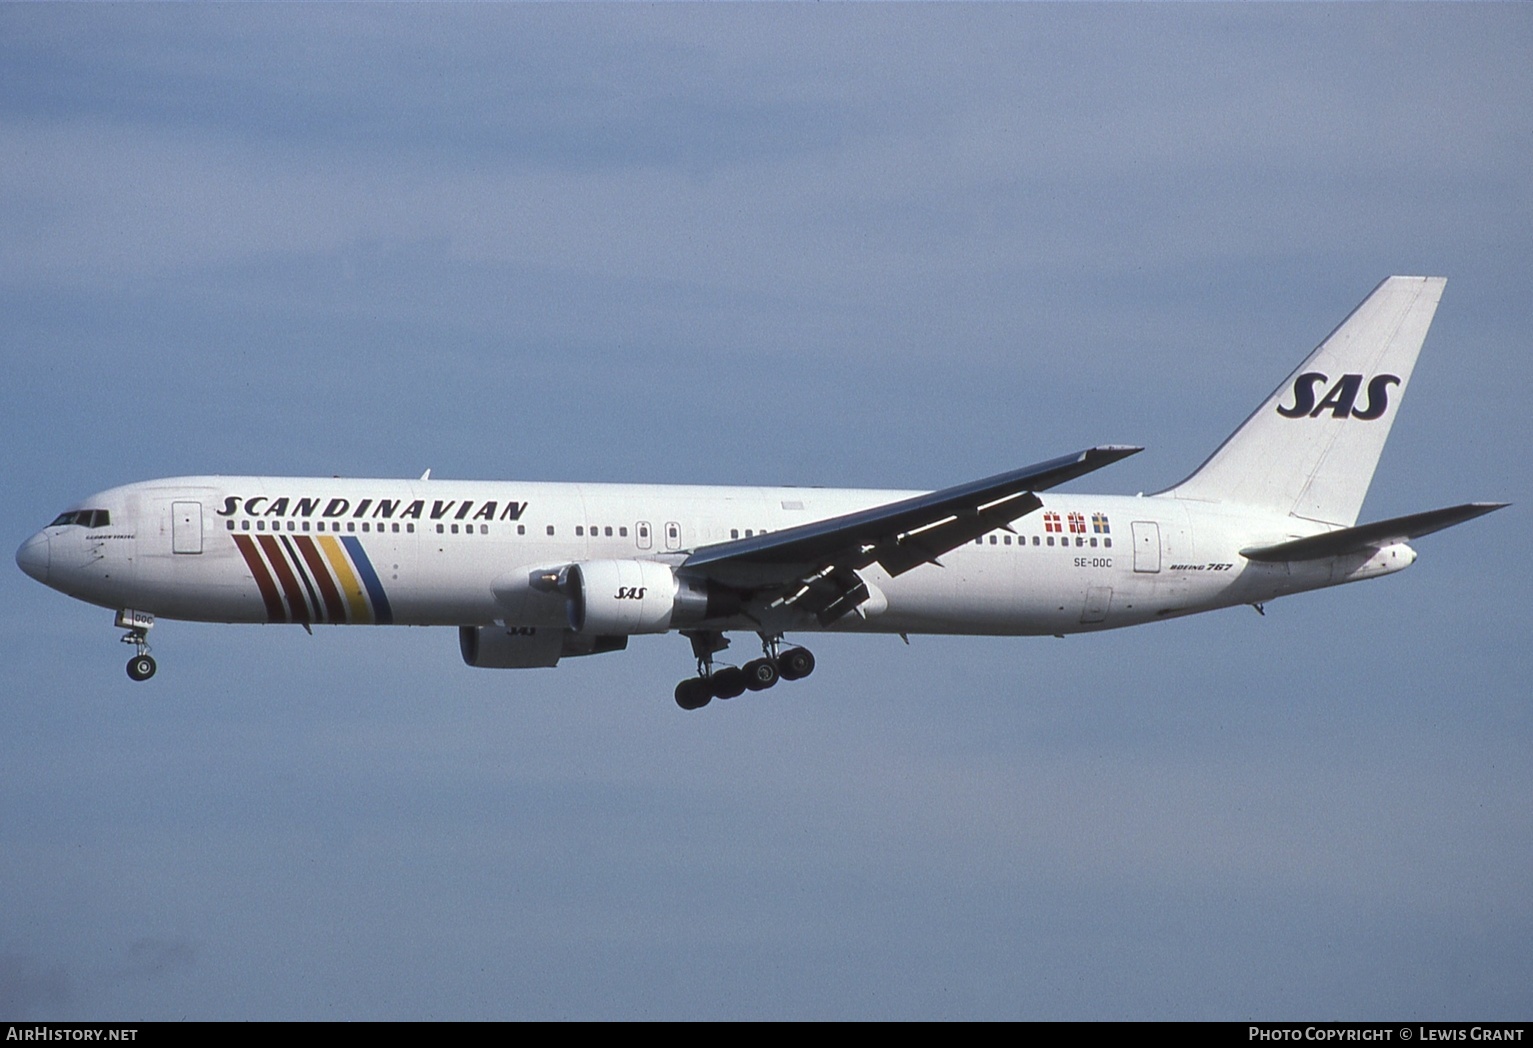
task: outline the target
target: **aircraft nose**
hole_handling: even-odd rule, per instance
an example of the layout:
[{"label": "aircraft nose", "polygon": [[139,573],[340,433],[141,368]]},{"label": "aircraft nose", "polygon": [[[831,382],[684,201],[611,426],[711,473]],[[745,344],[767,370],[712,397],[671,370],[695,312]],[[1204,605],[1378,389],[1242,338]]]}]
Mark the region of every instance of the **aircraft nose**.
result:
[{"label": "aircraft nose", "polygon": [[18,549],[15,559],[22,571],[39,582],[47,584],[51,560],[49,538],[45,533],[39,532],[31,537]]}]

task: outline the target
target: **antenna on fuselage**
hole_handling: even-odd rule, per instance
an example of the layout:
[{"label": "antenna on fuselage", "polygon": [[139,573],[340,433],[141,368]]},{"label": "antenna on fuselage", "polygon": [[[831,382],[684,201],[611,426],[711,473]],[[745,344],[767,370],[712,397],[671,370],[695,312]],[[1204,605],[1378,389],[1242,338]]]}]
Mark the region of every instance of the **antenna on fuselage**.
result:
[{"label": "antenna on fuselage", "polygon": [[430,480],[431,469],[427,468],[423,473],[419,479],[422,481]]}]

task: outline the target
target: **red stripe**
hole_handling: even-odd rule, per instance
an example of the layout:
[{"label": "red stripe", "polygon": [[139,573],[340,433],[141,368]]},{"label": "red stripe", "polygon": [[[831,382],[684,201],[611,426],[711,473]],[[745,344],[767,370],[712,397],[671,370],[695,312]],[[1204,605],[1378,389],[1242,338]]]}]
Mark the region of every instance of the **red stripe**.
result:
[{"label": "red stripe", "polygon": [[257,538],[286,594],[293,616],[293,621],[304,623],[310,622],[311,618],[306,599],[301,584],[293,573],[275,538],[269,535],[262,535]]},{"label": "red stripe", "polygon": [[322,555],[309,535],[294,536],[294,541],[298,548],[321,592],[329,621],[337,623],[346,623],[345,605],[342,596],[330,576]]},{"label": "red stripe", "polygon": [[250,537],[243,535],[235,535],[234,541],[245,560],[262,596],[269,622],[286,621],[283,605],[274,583]]}]

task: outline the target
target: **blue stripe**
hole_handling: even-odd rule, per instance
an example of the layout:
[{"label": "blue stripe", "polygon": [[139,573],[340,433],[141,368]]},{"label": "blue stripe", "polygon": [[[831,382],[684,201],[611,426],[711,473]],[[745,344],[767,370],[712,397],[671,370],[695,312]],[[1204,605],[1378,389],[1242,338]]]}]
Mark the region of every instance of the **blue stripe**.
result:
[{"label": "blue stripe", "polygon": [[375,621],[379,624],[393,624],[392,611],[380,581],[360,542],[355,536],[341,536],[341,541],[347,550],[370,597],[375,613]]}]

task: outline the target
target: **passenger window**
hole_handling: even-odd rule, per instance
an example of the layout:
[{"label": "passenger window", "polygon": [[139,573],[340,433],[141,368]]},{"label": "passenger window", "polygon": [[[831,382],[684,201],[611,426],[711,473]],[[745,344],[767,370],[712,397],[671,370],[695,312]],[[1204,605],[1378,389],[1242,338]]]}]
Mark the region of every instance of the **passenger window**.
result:
[{"label": "passenger window", "polygon": [[555,527],[552,525],[548,525],[546,529],[547,536],[555,536]]},{"label": "passenger window", "polygon": [[613,536],[613,528],[610,526],[606,526],[604,529],[604,534],[607,538]]},{"label": "passenger window", "polygon": [[235,523],[232,519],[226,522],[227,526],[227,530],[231,531],[235,530]]},{"label": "passenger window", "polygon": [[517,534],[521,536],[526,534],[526,530],[525,525],[520,525],[520,523],[517,527]]},{"label": "passenger window", "polygon": [[618,533],[619,537],[627,537],[628,533],[628,530],[626,526],[619,526]]}]

